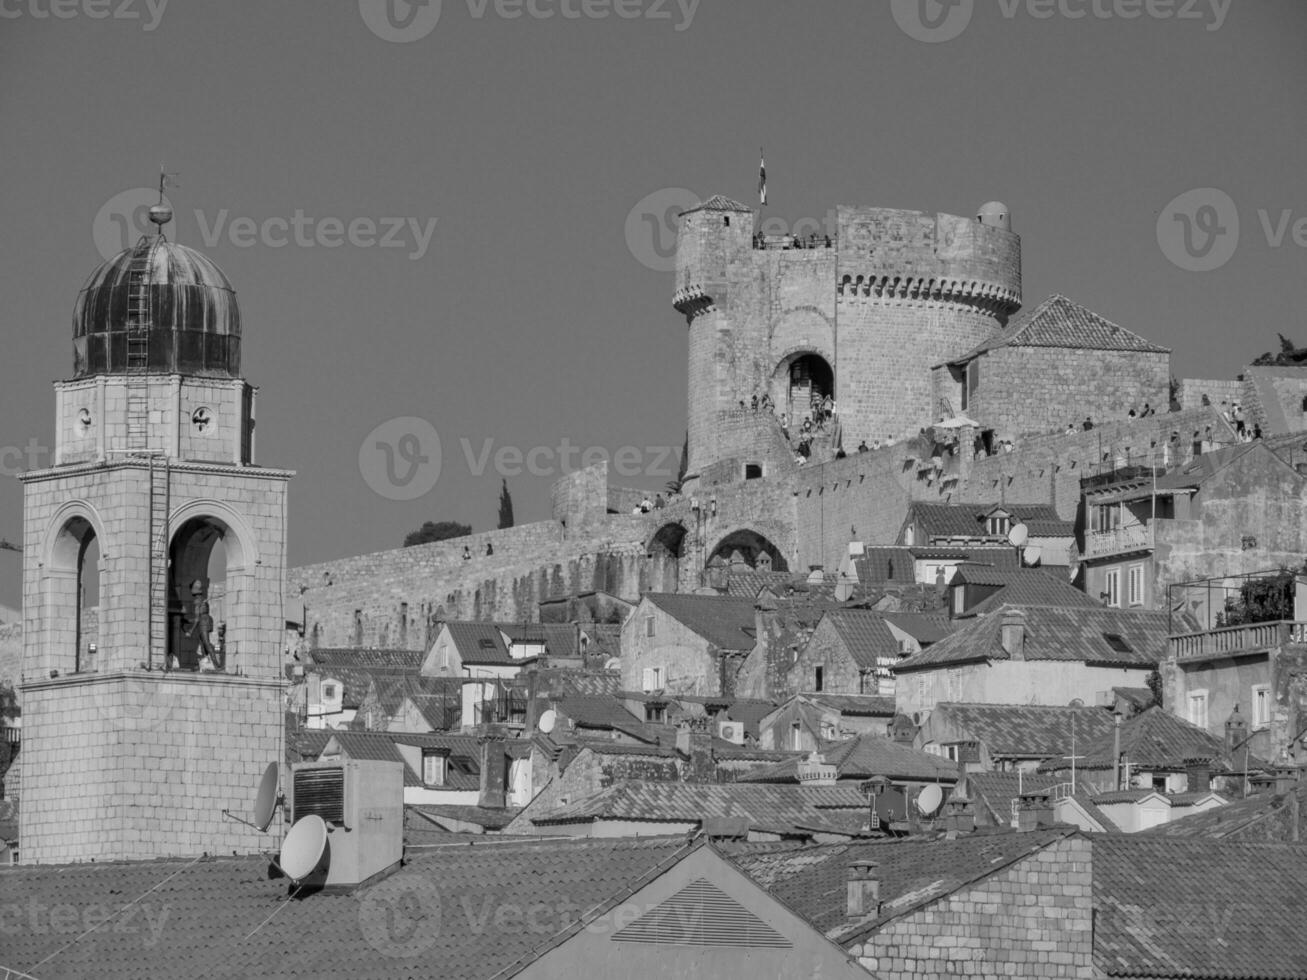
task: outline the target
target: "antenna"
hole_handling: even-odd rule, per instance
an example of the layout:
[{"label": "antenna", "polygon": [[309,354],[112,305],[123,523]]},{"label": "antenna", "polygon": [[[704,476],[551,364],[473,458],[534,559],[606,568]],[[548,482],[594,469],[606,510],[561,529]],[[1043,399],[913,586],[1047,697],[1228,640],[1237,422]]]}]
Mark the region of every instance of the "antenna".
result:
[{"label": "antenna", "polygon": [[298,885],[322,864],[327,845],[328,833],[327,826],[320,816],[311,814],[304,817],[292,826],[283,843],[278,864],[283,873]]},{"label": "antenna", "polygon": [[159,181],[159,201],[149,209],[149,220],[158,227],[160,236],[163,234],[163,227],[173,219],[173,211],[171,207],[166,201],[164,195],[165,189],[170,186],[179,187],[180,183],[175,179],[181,175],[177,173],[167,173],[161,163]]},{"label": "antenna", "polygon": [[550,734],[554,729],[557,723],[557,712],[552,709],[547,709],[540,717],[537,724],[538,730],[544,734]]},{"label": "antenna", "polygon": [[923,815],[930,816],[937,812],[943,801],[943,794],[939,785],[932,784],[923,788],[917,797],[916,806]]}]

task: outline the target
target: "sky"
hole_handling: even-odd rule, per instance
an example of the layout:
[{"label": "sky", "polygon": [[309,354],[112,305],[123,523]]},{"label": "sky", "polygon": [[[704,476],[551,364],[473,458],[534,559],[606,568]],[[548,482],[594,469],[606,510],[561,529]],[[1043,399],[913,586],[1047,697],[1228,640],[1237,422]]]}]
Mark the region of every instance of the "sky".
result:
[{"label": "sky", "polygon": [[[82,282],[124,239],[161,167],[179,173],[169,237],[209,254],[236,287],[244,321],[243,374],[259,388],[258,462],[292,469],[288,560],[296,565],[393,547],[426,519],[494,528],[501,479],[507,479],[518,523],[549,517],[549,485],[566,471],[607,455],[614,484],[658,488],[674,475],[685,431],[686,325],[672,308],[672,212],[686,200],[721,193],[756,206],[759,147],[766,149],[770,217],[785,227],[848,203],[972,215],[985,200],[1005,201],[1023,243],[1025,308],[1056,291],[1173,350],[1177,377],[1231,377],[1284,333],[1307,345],[1299,287],[1307,266],[1307,197],[1303,187],[1307,4],[1292,0],[862,0],[594,0],[282,0],[0,0],[0,274],[5,282],[0,372],[0,539],[21,540],[21,470],[49,463],[55,380],[71,376],[71,311]],[[20,556],[0,550],[0,605],[20,604]]]}]

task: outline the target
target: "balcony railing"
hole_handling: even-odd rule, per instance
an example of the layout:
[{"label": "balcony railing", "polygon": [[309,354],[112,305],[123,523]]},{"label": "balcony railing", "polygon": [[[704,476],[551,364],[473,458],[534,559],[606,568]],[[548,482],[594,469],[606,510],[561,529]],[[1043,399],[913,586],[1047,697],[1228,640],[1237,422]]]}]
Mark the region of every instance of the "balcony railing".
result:
[{"label": "balcony railing", "polygon": [[1147,550],[1153,548],[1153,534],[1151,524],[1137,524],[1118,528],[1110,531],[1091,531],[1086,537],[1086,557],[1093,557],[1139,550]]},{"label": "balcony railing", "polygon": [[1226,627],[1195,633],[1173,635],[1168,639],[1170,654],[1176,659],[1237,654],[1268,649],[1288,644],[1307,644],[1307,621],[1280,620]]}]

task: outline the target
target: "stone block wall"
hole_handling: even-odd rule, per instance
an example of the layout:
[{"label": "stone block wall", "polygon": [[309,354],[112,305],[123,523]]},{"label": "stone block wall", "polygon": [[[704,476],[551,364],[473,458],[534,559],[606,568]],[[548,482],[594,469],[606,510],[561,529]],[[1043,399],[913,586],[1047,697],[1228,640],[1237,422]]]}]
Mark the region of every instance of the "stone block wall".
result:
[{"label": "stone block wall", "polygon": [[[551,487],[552,513],[554,520],[574,535],[583,535],[591,532],[604,523],[609,506],[608,465],[606,461],[592,466],[584,467],[557,480]],[[507,537],[502,539],[506,544],[515,539]]]},{"label": "stone block wall", "polygon": [[203,853],[257,853],[267,848],[270,838],[221,814],[225,808],[243,816],[251,810],[265,766],[284,757],[281,683],[222,675],[130,672],[66,677],[29,684],[24,687],[24,743],[19,762],[26,775],[19,821],[24,863],[39,863],[197,856]]},{"label": "stone block wall", "polygon": [[1092,845],[1087,839],[1072,836],[1056,842],[1006,868],[921,909],[890,922],[853,951],[865,968],[884,980],[915,980],[927,976],[952,976],[1001,980],[1018,976],[1041,979],[1094,977],[1093,943]]},{"label": "stone block wall", "polygon": [[1183,410],[1197,409],[1205,407],[1202,403],[1203,396],[1206,395],[1211,407],[1218,409],[1223,401],[1231,402],[1241,401],[1243,394],[1243,381],[1235,379],[1193,379],[1187,378],[1181,380],[1177,398]]},{"label": "stone block wall", "polygon": [[978,385],[972,392],[965,412],[1001,439],[1016,439],[1027,434],[1062,433],[1070,422],[1078,426],[1087,415],[1098,426],[1108,421],[1124,419],[1131,408],[1140,413],[1146,404],[1163,414],[1169,407],[1170,354],[1132,351],[1076,350],[1063,348],[1014,346],[995,349],[978,357]]}]

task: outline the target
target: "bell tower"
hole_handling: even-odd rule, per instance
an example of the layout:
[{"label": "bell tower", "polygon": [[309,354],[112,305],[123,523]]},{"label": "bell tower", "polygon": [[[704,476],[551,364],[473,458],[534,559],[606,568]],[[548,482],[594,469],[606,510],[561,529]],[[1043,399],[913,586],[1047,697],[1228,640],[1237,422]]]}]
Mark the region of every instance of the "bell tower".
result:
[{"label": "bell tower", "polygon": [[282,637],[288,471],[259,467],[254,458],[255,389],[240,376],[241,319],[234,292],[225,275],[204,255],[168,240],[163,230],[172,216],[162,199],[149,215],[158,230],[100,266],[84,284],[74,309],[74,375],[55,384],[55,444],[52,466],[24,474],[23,793],[20,832],[24,864],[255,852],[267,839],[221,812],[244,812],[267,763],[283,759]]}]

